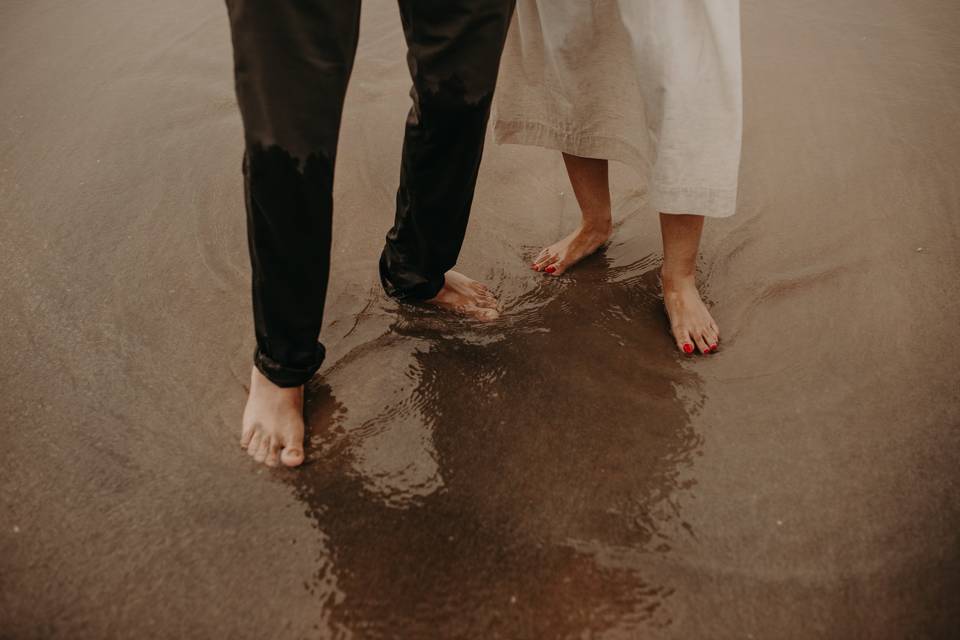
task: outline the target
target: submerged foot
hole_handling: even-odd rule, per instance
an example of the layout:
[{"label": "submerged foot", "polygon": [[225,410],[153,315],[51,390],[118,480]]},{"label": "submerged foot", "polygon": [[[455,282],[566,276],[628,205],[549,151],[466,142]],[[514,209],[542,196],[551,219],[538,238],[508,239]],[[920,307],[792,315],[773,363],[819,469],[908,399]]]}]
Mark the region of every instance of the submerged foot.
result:
[{"label": "submerged foot", "polygon": [[719,338],[719,328],[703,302],[697,289],[693,276],[674,278],[662,275],[665,308],[670,321],[672,333],[680,350],[688,355],[698,350],[703,354],[711,353],[718,348]]},{"label": "submerged foot", "polygon": [[441,308],[449,310],[462,315],[485,321],[493,320],[499,317],[499,307],[498,302],[489,288],[485,285],[453,270],[446,272],[444,286],[436,296],[426,302]]},{"label": "submerged foot", "polygon": [[577,230],[558,242],[542,250],[534,260],[531,268],[536,271],[558,276],[578,262],[596,251],[609,239],[612,232],[612,225],[606,224],[598,226],[591,226],[583,225]]},{"label": "submerged foot", "polygon": [[299,466],[304,460],[303,444],[304,436],[303,401],[303,387],[283,388],[275,385],[254,366],[251,377],[250,394],[244,411],[241,444],[255,461],[276,467],[280,462],[289,467]]}]

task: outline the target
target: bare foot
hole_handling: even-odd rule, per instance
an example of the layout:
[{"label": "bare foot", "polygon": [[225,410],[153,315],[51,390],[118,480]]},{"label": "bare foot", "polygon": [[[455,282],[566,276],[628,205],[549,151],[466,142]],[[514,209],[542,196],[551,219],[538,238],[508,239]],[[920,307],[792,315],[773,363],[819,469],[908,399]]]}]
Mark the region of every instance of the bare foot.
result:
[{"label": "bare foot", "polygon": [[560,241],[544,249],[535,259],[531,267],[535,271],[541,271],[554,276],[559,276],[582,259],[598,250],[609,238],[612,232],[612,223],[596,225],[584,225]]},{"label": "bare foot", "polygon": [[254,366],[251,376],[250,394],[244,411],[241,444],[255,460],[272,467],[282,461],[284,465],[292,467],[300,465],[304,459],[303,445],[304,435],[303,402],[303,387],[283,388],[275,385]]},{"label": "bare foot", "polygon": [[671,329],[679,349],[686,354],[692,354],[696,347],[703,355],[717,350],[719,341],[719,328],[704,304],[696,287],[694,276],[675,278],[662,275],[663,291],[665,307],[671,324]]},{"label": "bare foot", "polygon": [[487,286],[455,271],[451,270],[445,274],[445,284],[436,296],[426,302],[448,310],[480,320],[487,321],[493,320],[499,317],[498,301]]}]

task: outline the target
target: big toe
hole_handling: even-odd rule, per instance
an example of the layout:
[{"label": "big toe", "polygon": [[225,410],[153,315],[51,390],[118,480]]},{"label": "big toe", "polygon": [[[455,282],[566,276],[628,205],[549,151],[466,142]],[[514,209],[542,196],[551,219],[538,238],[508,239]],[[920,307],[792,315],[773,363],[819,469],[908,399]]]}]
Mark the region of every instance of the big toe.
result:
[{"label": "big toe", "polygon": [[496,320],[499,316],[499,310],[495,307],[481,307],[477,306],[473,312],[473,315],[478,319],[482,321],[491,321]]},{"label": "big toe", "polygon": [[683,327],[673,327],[673,333],[678,349],[682,352],[688,355],[692,354],[695,348],[693,341],[688,330]]},{"label": "big toe", "polygon": [[285,466],[294,467],[298,466],[304,462],[304,454],[302,446],[296,445],[287,445],[283,450],[280,457],[281,461]]}]

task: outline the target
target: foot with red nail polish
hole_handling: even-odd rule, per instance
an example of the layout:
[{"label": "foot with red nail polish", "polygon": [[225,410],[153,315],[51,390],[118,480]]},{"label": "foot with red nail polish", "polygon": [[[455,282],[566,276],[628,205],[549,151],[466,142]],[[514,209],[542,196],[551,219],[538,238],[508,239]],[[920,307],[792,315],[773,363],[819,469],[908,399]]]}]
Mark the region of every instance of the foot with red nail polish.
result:
[{"label": "foot with red nail polish", "polygon": [[719,328],[704,304],[697,289],[694,276],[690,274],[676,276],[661,272],[665,308],[671,324],[671,330],[679,349],[684,353],[690,355],[697,351],[704,355],[717,350],[719,341]]},{"label": "foot with red nail polish", "polygon": [[582,259],[595,252],[609,239],[612,232],[612,220],[604,223],[590,224],[583,223],[580,228],[562,240],[546,248],[538,254],[532,265],[532,270],[546,273],[550,275],[559,276]]}]

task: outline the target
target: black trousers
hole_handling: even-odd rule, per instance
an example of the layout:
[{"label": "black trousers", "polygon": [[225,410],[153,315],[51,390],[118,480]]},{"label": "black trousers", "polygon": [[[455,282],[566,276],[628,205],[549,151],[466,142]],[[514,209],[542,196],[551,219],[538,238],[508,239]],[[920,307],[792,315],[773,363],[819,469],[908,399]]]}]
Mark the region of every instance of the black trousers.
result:
[{"label": "black trousers", "polygon": [[[304,384],[320,366],[326,351],[318,341],[329,274],[335,160],[343,105],[358,39],[361,0],[227,0],[234,53],[236,90],[245,133],[244,176],[256,339],[255,365],[280,387]],[[444,273],[455,265],[468,221],[501,54],[515,0],[398,0],[408,50],[407,61],[413,81],[411,109],[407,118],[395,218],[380,259],[380,276],[387,293],[400,299],[431,299],[442,289]]]}]

